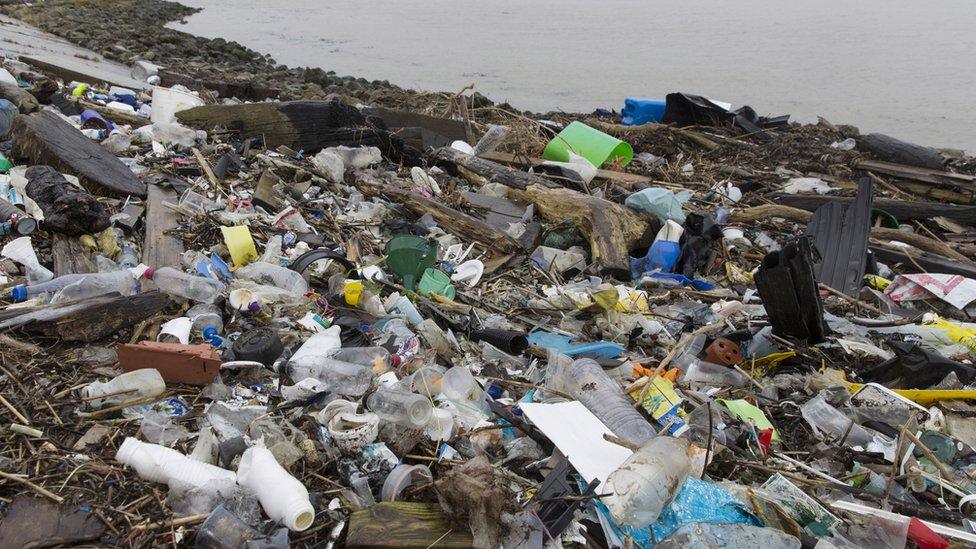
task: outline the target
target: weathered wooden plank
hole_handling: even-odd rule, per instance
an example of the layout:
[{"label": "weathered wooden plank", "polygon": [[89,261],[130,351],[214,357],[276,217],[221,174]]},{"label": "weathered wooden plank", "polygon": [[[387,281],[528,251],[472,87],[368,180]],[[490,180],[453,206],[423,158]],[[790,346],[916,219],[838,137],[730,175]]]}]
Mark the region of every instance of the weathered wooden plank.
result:
[{"label": "weathered wooden plank", "polygon": [[129,296],[119,296],[112,298],[91,300],[90,305],[71,309],[65,314],[49,320],[30,323],[26,327],[27,331],[43,333],[50,336],[56,336],[67,341],[78,341],[91,342],[112,335],[125,328],[130,328],[160,312],[172,303],[168,296],[157,291]]},{"label": "weathered wooden plank", "polygon": [[[957,222],[967,225],[976,225],[976,206],[960,205],[918,201],[913,202],[884,198],[875,198],[873,207],[886,211],[900,220],[909,219],[927,219],[941,215]],[[769,196],[774,202],[812,212],[824,204],[831,202],[836,202],[847,204],[852,202],[853,198],[840,196],[774,193]]]},{"label": "weathered wooden plank", "polygon": [[177,213],[163,204],[164,200],[174,204],[178,202],[177,194],[173,190],[151,185],[149,188],[146,206],[145,231],[145,239],[143,245],[143,262],[151,267],[176,266],[180,264],[180,256],[184,251],[183,240],[165,233],[178,227]]},{"label": "weathered wooden plank", "polygon": [[473,546],[473,540],[467,525],[454,524],[445,516],[440,506],[436,504],[405,502],[381,502],[367,509],[354,512],[350,517],[346,546],[352,548],[372,547],[419,548],[433,547],[444,548],[469,548]]},{"label": "weathered wooden plank", "polygon": [[28,115],[20,115],[15,118],[12,129],[12,156],[29,160],[33,165],[49,165],[61,172],[78,176],[82,184],[93,194],[107,196],[122,196],[131,195],[146,197],[146,185],[138,179],[132,171],[109,151],[87,137],[71,125],[52,112],[42,111]]},{"label": "weathered wooden plank", "polygon": [[[623,188],[630,190],[640,185],[645,186],[650,186],[655,184],[654,179],[642,175],[603,169],[598,169],[595,178],[596,180],[609,181],[615,183]],[[528,166],[544,162],[545,160],[541,158],[530,157],[526,161],[512,154],[495,151],[481,154],[479,157],[508,165]]]},{"label": "weathered wooden plank", "polygon": [[532,185],[537,185],[550,188],[561,188],[559,184],[540,176],[511,168],[490,160],[470,155],[449,147],[444,147],[433,151],[432,155],[434,159],[462,167],[493,182],[500,183],[508,187],[523,190]]},{"label": "weathered wooden plank", "polygon": [[906,179],[950,186],[972,193],[973,185],[976,181],[976,176],[943,171],[874,160],[859,159],[855,162],[853,167],[860,169]]},{"label": "weathered wooden plank", "polygon": [[91,251],[80,243],[77,238],[55,233],[52,237],[52,252],[55,277],[59,277],[66,274],[79,273],[92,273],[97,272],[97,266],[92,258]]}]

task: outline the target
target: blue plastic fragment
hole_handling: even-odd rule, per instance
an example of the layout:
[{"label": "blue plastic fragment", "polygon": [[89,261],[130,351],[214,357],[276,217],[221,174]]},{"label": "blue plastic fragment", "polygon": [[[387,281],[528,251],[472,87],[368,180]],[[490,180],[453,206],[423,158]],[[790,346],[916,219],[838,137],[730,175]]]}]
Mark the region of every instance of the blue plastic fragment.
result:
[{"label": "blue plastic fragment", "polygon": [[529,333],[528,338],[529,345],[536,345],[555,350],[569,357],[584,356],[614,358],[620,356],[625,350],[624,346],[616,343],[603,341],[599,342],[572,343],[572,337],[539,330]]},{"label": "blue plastic fragment", "polygon": [[621,112],[622,116],[621,121],[622,125],[640,125],[650,123],[659,123],[663,118],[666,108],[666,100],[662,99],[651,99],[643,98],[629,97],[625,99],[625,105]]}]

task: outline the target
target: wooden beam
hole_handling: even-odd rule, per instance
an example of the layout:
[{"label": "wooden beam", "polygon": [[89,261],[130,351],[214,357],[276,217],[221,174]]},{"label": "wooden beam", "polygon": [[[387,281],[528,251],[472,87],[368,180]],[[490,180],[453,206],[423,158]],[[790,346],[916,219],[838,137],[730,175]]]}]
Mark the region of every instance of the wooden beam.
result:
[{"label": "wooden beam", "polygon": [[[976,225],[976,206],[970,206],[917,201],[913,202],[883,198],[874,198],[874,207],[885,211],[900,219],[929,219],[940,215],[957,222],[967,225]],[[853,197],[801,194],[773,193],[767,197],[780,204],[813,212],[821,206],[829,202],[852,203]]]},{"label": "wooden beam", "polygon": [[53,233],[52,240],[53,271],[56,277],[74,273],[94,273],[98,270],[90,250],[83,245],[77,238],[61,234]]},{"label": "wooden beam", "polygon": [[103,297],[85,301],[86,306],[77,308],[55,318],[28,324],[25,329],[32,332],[39,332],[49,336],[55,336],[67,341],[93,342],[116,333],[120,330],[131,327],[157,314],[172,303],[168,296],[157,291],[128,296]]},{"label": "wooden beam", "polygon": [[449,147],[444,147],[434,151],[431,156],[435,159],[462,167],[493,182],[500,183],[508,187],[523,190],[533,185],[551,188],[562,188],[559,184],[545,178],[522,171],[511,168],[490,160],[470,155]]},{"label": "wooden beam", "polygon": [[146,206],[145,231],[145,239],[143,245],[143,262],[151,267],[176,266],[180,265],[180,256],[184,251],[183,240],[165,233],[178,227],[177,213],[163,204],[164,201],[176,204],[178,200],[176,192],[170,189],[166,189],[152,184],[149,188]]},{"label": "wooden beam", "polygon": [[49,165],[61,172],[78,176],[83,186],[93,194],[105,196],[122,196],[131,195],[146,197],[146,185],[138,179],[132,171],[109,151],[87,137],[74,127],[49,110],[28,115],[18,115],[14,120],[11,133],[13,144],[12,152],[14,157],[27,159],[34,165]]},{"label": "wooden beam", "polygon": [[[608,181],[614,183],[627,190],[631,190],[645,186],[652,186],[656,184],[652,178],[642,175],[603,169],[597,169],[595,180]],[[525,159],[512,154],[500,152],[488,152],[480,155],[480,157],[507,165],[514,165],[526,167],[544,162],[545,160],[541,158],[531,157]]]},{"label": "wooden beam", "polygon": [[409,548],[428,548],[465,549],[473,546],[473,540],[468,525],[455,523],[448,519],[438,504],[405,502],[381,502],[366,509],[352,513],[349,520],[349,528],[345,546],[352,548]]},{"label": "wooden beam", "polygon": [[949,172],[894,163],[874,160],[858,159],[853,164],[854,168],[912,180],[935,184],[950,186],[972,194],[976,180],[976,176]]}]

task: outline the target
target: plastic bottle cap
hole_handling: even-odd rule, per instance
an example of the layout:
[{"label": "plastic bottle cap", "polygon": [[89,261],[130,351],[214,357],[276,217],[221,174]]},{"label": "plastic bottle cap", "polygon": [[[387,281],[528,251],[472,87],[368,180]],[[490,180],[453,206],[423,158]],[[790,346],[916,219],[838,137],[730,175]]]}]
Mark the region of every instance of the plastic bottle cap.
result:
[{"label": "plastic bottle cap", "polygon": [[13,288],[12,291],[12,297],[15,302],[21,302],[27,299],[27,285],[21,285]]},{"label": "plastic bottle cap", "polygon": [[213,337],[218,335],[218,329],[214,326],[208,326],[204,328],[202,333],[204,338],[210,341]]},{"label": "plastic bottle cap", "polygon": [[149,267],[144,271],[144,275],[143,276],[148,279],[153,279],[153,275],[155,274],[155,268],[153,267]]}]

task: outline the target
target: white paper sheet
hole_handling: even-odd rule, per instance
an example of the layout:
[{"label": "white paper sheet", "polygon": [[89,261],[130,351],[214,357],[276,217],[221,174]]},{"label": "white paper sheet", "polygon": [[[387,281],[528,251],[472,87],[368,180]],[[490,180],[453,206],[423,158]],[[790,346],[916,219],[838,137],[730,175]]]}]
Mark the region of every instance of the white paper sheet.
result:
[{"label": "white paper sheet", "polygon": [[613,434],[606,426],[581,403],[577,401],[550,404],[538,403],[523,403],[519,405],[527,418],[555,444],[586,482],[591,482],[594,478],[600,480],[602,486],[610,474],[614,471],[632,454],[630,450],[605,440],[603,434]]}]

